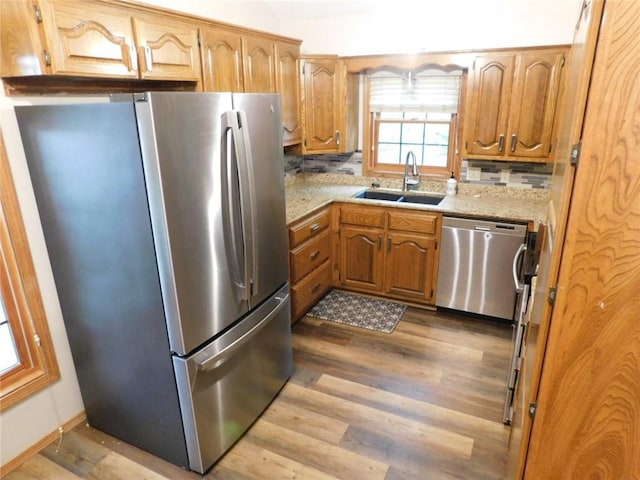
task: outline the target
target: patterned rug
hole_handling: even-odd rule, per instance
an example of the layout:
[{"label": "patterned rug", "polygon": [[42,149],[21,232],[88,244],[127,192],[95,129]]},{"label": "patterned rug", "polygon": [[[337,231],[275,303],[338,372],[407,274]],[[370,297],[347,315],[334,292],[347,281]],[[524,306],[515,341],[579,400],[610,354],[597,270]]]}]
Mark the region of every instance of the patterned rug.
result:
[{"label": "patterned rug", "polygon": [[332,290],[325,295],[307,314],[316,318],[387,333],[393,332],[402,315],[406,309],[405,305],[384,300],[374,299]]}]

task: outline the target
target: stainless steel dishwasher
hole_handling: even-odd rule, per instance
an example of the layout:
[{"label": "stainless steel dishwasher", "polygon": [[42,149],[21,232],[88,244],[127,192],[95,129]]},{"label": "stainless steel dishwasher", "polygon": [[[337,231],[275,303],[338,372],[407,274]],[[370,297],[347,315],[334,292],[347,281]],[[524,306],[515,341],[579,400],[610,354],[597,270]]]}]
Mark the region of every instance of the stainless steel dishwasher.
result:
[{"label": "stainless steel dishwasher", "polygon": [[441,242],[436,301],[436,306],[513,321],[516,296],[514,281],[520,256],[524,250],[527,225],[449,217],[444,217]]}]

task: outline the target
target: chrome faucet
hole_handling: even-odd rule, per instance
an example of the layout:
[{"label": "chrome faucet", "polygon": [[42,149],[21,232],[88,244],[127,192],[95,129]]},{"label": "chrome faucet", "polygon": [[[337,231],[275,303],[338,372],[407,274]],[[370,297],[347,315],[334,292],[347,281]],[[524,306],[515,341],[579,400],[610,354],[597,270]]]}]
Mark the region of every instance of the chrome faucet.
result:
[{"label": "chrome faucet", "polygon": [[[403,186],[402,191],[408,191],[412,187],[417,187],[420,181],[419,176],[416,157],[413,151],[408,151],[405,161],[405,166]],[[411,157],[412,163],[412,167],[411,176],[416,178],[410,178],[409,173],[409,161]]]}]

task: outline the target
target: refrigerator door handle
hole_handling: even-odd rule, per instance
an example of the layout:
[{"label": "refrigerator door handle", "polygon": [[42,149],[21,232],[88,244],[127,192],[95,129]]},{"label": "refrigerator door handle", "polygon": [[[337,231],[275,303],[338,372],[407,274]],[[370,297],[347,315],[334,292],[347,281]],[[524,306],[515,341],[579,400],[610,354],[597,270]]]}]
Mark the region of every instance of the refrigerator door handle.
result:
[{"label": "refrigerator door handle", "polygon": [[214,370],[220,366],[231,357],[234,353],[240,349],[265,327],[280,311],[286,304],[290,295],[286,295],[273,297],[276,304],[268,314],[247,332],[224,348],[220,351],[205,359],[196,363],[198,370],[205,372]]},{"label": "refrigerator door handle", "polygon": [[[222,117],[223,137],[225,144],[221,154],[225,156],[222,165],[225,170],[222,174],[223,183],[226,187],[226,195],[223,195],[224,210],[227,214],[229,228],[228,232],[231,242],[233,276],[238,279],[235,283],[242,291],[241,298],[248,301],[250,296],[250,290],[245,252],[247,251],[245,231],[242,222],[242,209],[239,188],[239,180],[240,174],[237,160],[242,150],[240,143],[243,137],[237,135],[233,127],[238,122],[234,111],[228,111]],[[236,203],[240,204],[240,211],[236,212]],[[231,142],[228,141],[231,136]]]},{"label": "refrigerator door handle", "polygon": [[521,293],[523,290],[523,284],[519,282],[518,274],[517,269],[518,271],[518,263],[521,257],[527,249],[526,244],[522,243],[514,256],[512,267],[512,271],[515,288],[517,293]]},{"label": "refrigerator door handle", "polygon": [[254,193],[255,187],[252,153],[246,111],[233,111],[226,114],[233,118],[230,123],[235,144],[239,146],[236,151],[238,161],[240,197],[244,238],[247,293],[249,299],[258,289],[258,275],[257,268],[258,264],[257,239],[257,228],[255,224],[254,212],[256,211],[255,197]]}]

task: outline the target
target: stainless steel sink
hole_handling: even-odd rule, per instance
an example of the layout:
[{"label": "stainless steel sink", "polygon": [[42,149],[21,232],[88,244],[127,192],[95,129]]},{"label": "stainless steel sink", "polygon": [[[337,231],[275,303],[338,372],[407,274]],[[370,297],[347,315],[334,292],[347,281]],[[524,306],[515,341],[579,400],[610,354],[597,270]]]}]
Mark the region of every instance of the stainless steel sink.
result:
[{"label": "stainless steel sink", "polygon": [[400,201],[409,203],[413,203],[433,205],[438,205],[444,198],[444,196],[424,195],[404,195]]},{"label": "stainless steel sink", "polygon": [[372,190],[365,190],[360,192],[359,192],[352,197],[356,198],[391,201],[394,202],[401,202],[422,204],[431,205],[438,205],[443,200],[444,196],[421,194],[405,194]]},{"label": "stainless steel sink", "polygon": [[365,190],[354,195],[353,197],[356,198],[393,201],[401,201],[404,195],[390,192],[373,191],[369,190]]}]

